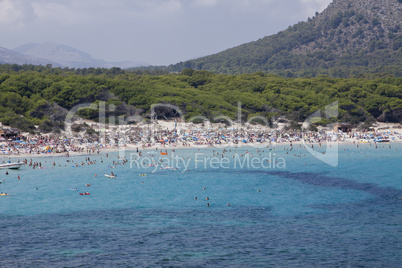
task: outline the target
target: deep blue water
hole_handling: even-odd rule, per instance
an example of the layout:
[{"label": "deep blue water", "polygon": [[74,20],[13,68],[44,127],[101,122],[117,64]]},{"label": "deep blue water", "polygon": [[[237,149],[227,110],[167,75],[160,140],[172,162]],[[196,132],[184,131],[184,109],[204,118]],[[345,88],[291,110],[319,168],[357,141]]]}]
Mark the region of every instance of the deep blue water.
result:
[{"label": "deep blue water", "polygon": [[[259,152],[254,148],[227,148],[228,164],[204,164],[203,156],[213,158],[213,149],[192,150],[177,150],[176,155],[184,158],[190,164],[186,170],[182,164],[178,170],[143,168],[136,166],[135,162],[119,165],[113,169],[108,168],[117,158],[117,153],[83,156],[71,157],[35,158],[34,161],[42,161],[43,170],[26,166],[17,171],[0,171],[0,192],[7,192],[11,196],[0,196],[0,267],[77,267],[81,266],[116,267],[142,267],[169,266],[202,267],[206,266],[223,267],[399,267],[402,262],[402,198],[402,145],[382,145],[377,148],[362,143],[358,148],[344,145],[339,148],[339,166],[332,167],[321,162],[296,145],[291,152],[288,146]],[[249,151],[250,159],[272,156],[264,165],[272,164],[271,168],[239,166],[234,154],[235,149],[243,161]],[[144,152],[141,160],[162,157],[154,151]],[[75,163],[81,163],[88,156],[98,164],[73,167]],[[112,171],[119,176],[109,180],[103,175]],[[280,164],[283,158],[286,167],[273,167],[274,163]],[[87,197],[78,194],[86,191],[91,192]],[[215,153],[223,150],[215,148]],[[53,160],[57,165],[52,168]],[[131,156],[126,152],[129,161]]]}]

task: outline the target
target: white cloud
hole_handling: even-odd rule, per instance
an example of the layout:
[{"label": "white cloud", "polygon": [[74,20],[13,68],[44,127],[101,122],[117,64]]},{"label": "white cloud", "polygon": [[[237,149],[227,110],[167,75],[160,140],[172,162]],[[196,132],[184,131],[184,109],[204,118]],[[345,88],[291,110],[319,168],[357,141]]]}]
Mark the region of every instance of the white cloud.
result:
[{"label": "white cloud", "polygon": [[[224,7],[228,10],[232,12],[239,13],[257,13],[265,11],[267,14],[274,15],[278,12],[279,8],[282,12],[283,11],[294,8],[296,6],[300,6],[299,11],[306,16],[311,16],[317,11],[321,11],[333,0],[284,0],[280,1],[276,0],[192,0],[192,7],[202,7],[215,8],[218,6]],[[180,0],[185,4],[186,0]]]},{"label": "white cloud", "polygon": [[[267,16],[276,17],[279,10],[281,11],[286,10],[285,6],[299,5],[303,8],[298,11],[307,16],[312,16],[314,12],[323,10],[332,0],[287,0],[283,1],[271,0],[84,0],[71,0],[67,1],[57,0],[0,0],[0,28],[5,29],[10,26],[14,29],[21,29],[29,23],[50,24],[65,26],[66,25],[78,25],[84,23],[97,22],[97,23],[117,21],[127,23],[138,20],[161,19],[161,17],[169,19],[177,19],[177,15],[184,11],[185,6],[194,8],[192,12],[197,12],[197,8],[204,7],[220,12],[230,12],[238,14],[253,13],[261,13],[265,12]],[[222,20],[226,14],[222,13]]]},{"label": "white cloud", "polygon": [[218,1],[219,0],[194,0],[193,5],[197,7],[212,7],[217,5]]},{"label": "white cloud", "polygon": [[44,21],[63,25],[70,24],[80,23],[86,20],[85,10],[78,9],[75,0],[68,3],[63,3],[55,1],[49,1],[43,0],[41,1],[37,1],[32,3],[32,5],[38,21],[42,22]]},{"label": "white cloud", "polygon": [[231,4],[232,10],[239,12],[251,12],[249,11],[255,12],[259,12],[264,9],[268,7],[270,4],[274,3],[274,0],[235,0],[231,1],[226,1]]},{"label": "white cloud", "polygon": [[87,22],[92,22],[131,20],[149,18],[158,18],[165,16],[170,16],[182,10],[182,5],[181,0],[84,0],[72,0],[68,1],[54,0],[0,0],[0,28],[6,28],[10,26],[20,29],[27,25],[29,21],[30,25],[33,23],[60,25],[75,25]]},{"label": "white cloud", "polygon": [[149,0],[147,1],[139,1],[143,7],[143,11],[144,11],[149,15],[155,16],[166,15],[170,15],[178,12],[182,10],[182,4],[180,0]]},{"label": "white cloud", "polygon": [[26,4],[26,2],[22,0],[0,0],[0,29],[14,30],[23,28],[28,22],[34,19],[34,15],[33,11],[32,6]]}]

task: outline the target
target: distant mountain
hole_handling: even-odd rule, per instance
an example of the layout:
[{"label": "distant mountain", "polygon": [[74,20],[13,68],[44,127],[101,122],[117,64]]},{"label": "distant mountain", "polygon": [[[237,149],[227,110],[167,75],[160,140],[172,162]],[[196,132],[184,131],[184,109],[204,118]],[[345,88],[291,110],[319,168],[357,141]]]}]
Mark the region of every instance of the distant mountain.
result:
[{"label": "distant mountain", "polygon": [[43,44],[34,43],[26,44],[14,49],[15,52],[29,56],[37,58],[41,58],[46,59],[50,61],[55,62],[64,67],[75,68],[87,68],[91,67],[98,68],[96,67],[106,68],[117,67],[126,68],[140,66],[144,66],[148,64],[140,62],[131,62],[127,61],[117,62],[107,62],[103,60],[94,59],[87,53],[66,45],[51,43],[53,42],[41,43]]},{"label": "distant mountain", "polygon": [[51,64],[56,67],[61,66],[61,65],[51,61],[50,60],[42,59],[35,57],[24,55],[20,53],[1,47],[0,48],[0,63],[12,64],[16,64],[21,65],[25,64],[40,65],[44,65]]},{"label": "distant mountain", "polygon": [[319,74],[326,74],[334,76],[349,76],[350,74],[387,72],[398,76],[402,76],[402,7],[401,0],[335,0],[321,13],[316,12],[314,17],[310,18],[274,35],[265,37],[257,41],[241,45],[216,54],[168,66],[167,71],[180,71],[186,68],[191,68],[199,70],[207,70],[218,73],[229,73],[234,74],[255,72],[259,71],[287,76],[315,76]]}]

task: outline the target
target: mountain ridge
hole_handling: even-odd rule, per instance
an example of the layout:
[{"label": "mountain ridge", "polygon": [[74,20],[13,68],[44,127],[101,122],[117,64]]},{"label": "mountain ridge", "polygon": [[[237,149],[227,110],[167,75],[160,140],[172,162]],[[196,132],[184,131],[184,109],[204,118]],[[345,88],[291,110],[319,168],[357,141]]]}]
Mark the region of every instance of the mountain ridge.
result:
[{"label": "mountain ridge", "polygon": [[321,13],[316,12],[315,16],[270,36],[266,36],[258,40],[240,45],[215,54],[167,66],[166,70],[176,72],[189,68],[229,74],[250,73],[259,71],[287,76],[315,76],[322,74],[344,77],[353,74],[368,72],[388,72],[397,76],[401,76],[402,40],[401,32],[402,10],[401,0],[335,0]]},{"label": "mountain ridge", "polygon": [[63,66],[71,68],[84,68],[95,67],[108,68],[117,67],[126,68],[144,65],[147,63],[139,62],[122,61],[118,62],[108,62],[103,60],[97,59],[92,58],[89,53],[81,51],[73,47],[62,44],[59,44],[51,42],[46,42],[44,43],[29,43],[18,47],[13,50],[22,54],[36,57],[43,58],[59,63]]},{"label": "mountain ridge", "polygon": [[0,63],[11,64],[16,64],[21,65],[25,64],[40,65],[46,65],[51,64],[56,67],[61,67],[61,65],[55,62],[40,58],[21,54],[12,50],[2,47],[0,47]]},{"label": "mountain ridge", "polygon": [[40,65],[45,65],[50,64],[55,67],[82,68],[113,68],[111,67],[129,68],[139,66],[145,66],[149,64],[141,62],[120,61],[118,62],[109,62],[102,60],[92,58],[89,54],[67,45],[50,42],[45,43],[28,43],[20,46],[12,50],[6,48],[0,47],[0,63],[15,64],[21,65],[25,64]]}]

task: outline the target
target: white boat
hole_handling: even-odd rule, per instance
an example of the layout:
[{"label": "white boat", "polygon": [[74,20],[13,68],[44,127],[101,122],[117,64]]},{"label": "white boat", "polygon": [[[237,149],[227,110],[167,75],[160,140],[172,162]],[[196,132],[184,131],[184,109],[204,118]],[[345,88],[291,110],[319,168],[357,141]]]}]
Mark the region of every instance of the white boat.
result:
[{"label": "white boat", "polygon": [[20,162],[18,163],[10,163],[0,164],[0,169],[6,169],[4,168],[11,169],[18,169],[22,166],[26,164],[21,162]]},{"label": "white boat", "polygon": [[112,178],[116,178],[116,175],[105,174],[105,177]]}]

